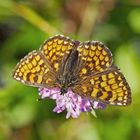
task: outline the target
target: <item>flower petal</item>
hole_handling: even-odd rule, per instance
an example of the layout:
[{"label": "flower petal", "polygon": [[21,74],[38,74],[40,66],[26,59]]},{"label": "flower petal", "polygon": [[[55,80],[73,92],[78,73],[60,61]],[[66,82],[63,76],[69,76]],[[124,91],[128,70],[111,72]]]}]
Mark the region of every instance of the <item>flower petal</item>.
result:
[{"label": "flower petal", "polygon": [[54,112],[59,113],[63,112],[65,109],[67,112],[66,117],[67,119],[71,117],[74,118],[78,118],[81,112],[90,112],[95,111],[92,109],[102,109],[106,108],[107,105],[103,103],[96,101],[94,101],[91,99],[86,98],[74,93],[73,91],[69,89],[66,94],[61,94],[60,89],[58,88],[39,88],[39,94],[42,100],[43,99],[47,97],[48,97],[56,101],[56,106],[53,110]]},{"label": "flower petal", "polygon": [[107,106],[107,104],[101,102],[95,101],[93,103],[93,108],[96,109],[105,109]]}]

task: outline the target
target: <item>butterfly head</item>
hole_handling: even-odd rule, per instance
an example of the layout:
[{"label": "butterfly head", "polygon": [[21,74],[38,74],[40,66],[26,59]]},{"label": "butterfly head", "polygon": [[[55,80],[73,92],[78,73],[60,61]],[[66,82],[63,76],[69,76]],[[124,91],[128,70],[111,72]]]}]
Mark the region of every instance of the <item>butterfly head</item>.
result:
[{"label": "butterfly head", "polygon": [[67,93],[68,89],[68,87],[64,85],[60,88],[61,94],[63,94]]}]

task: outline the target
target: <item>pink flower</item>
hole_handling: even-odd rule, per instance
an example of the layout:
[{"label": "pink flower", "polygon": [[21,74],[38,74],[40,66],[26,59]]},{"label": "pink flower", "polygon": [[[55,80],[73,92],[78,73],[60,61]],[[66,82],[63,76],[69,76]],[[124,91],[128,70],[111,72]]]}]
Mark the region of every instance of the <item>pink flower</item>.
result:
[{"label": "pink flower", "polygon": [[94,109],[100,109],[98,108],[102,109],[106,108],[106,104],[96,101],[94,101],[90,99],[83,97],[82,97],[77,94],[76,94],[69,89],[67,93],[63,94],[62,95],[59,88],[39,88],[39,94],[41,99],[43,99],[47,97],[48,97],[56,101],[56,106],[53,110],[54,112],[59,113],[63,112],[65,109],[67,112],[66,118],[68,119],[70,116],[74,118],[78,118],[78,116],[79,116],[81,112],[90,112]]}]

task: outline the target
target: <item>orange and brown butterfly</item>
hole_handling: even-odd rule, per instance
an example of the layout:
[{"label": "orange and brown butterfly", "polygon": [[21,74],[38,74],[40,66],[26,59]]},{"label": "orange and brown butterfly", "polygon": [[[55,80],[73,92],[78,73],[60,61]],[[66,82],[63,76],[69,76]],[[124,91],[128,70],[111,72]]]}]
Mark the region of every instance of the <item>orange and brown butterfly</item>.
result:
[{"label": "orange and brown butterfly", "polygon": [[100,101],[106,104],[116,105],[121,106],[125,106],[131,104],[131,91],[129,86],[124,76],[117,67],[112,64],[113,61],[112,54],[108,48],[102,43],[97,41],[90,41],[82,43],[78,41],[75,41],[61,35],[58,35],[51,38],[44,42],[39,51],[35,51],[31,52],[20,61],[17,65],[13,73],[13,78],[27,85],[31,86],[49,88],[56,87],[60,88],[62,94],[65,94],[69,88],[76,94],[81,96],[88,97],[94,100]]}]

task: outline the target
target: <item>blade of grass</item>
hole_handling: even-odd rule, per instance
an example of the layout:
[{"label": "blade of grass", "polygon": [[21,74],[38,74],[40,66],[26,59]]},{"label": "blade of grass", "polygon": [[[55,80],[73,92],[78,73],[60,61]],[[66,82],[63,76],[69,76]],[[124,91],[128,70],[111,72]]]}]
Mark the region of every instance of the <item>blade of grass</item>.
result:
[{"label": "blade of grass", "polygon": [[19,16],[23,18],[38,28],[49,35],[50,36],[55,35],[53,34],[57,34],[60,32],[48,22],[40,16],[34,11],[26,5],[20,4],[21,3],[11,2],[7,3],[6,1],[6,3],[2,2],[0,5],[0,7],[3,7],[14,13]]}]

